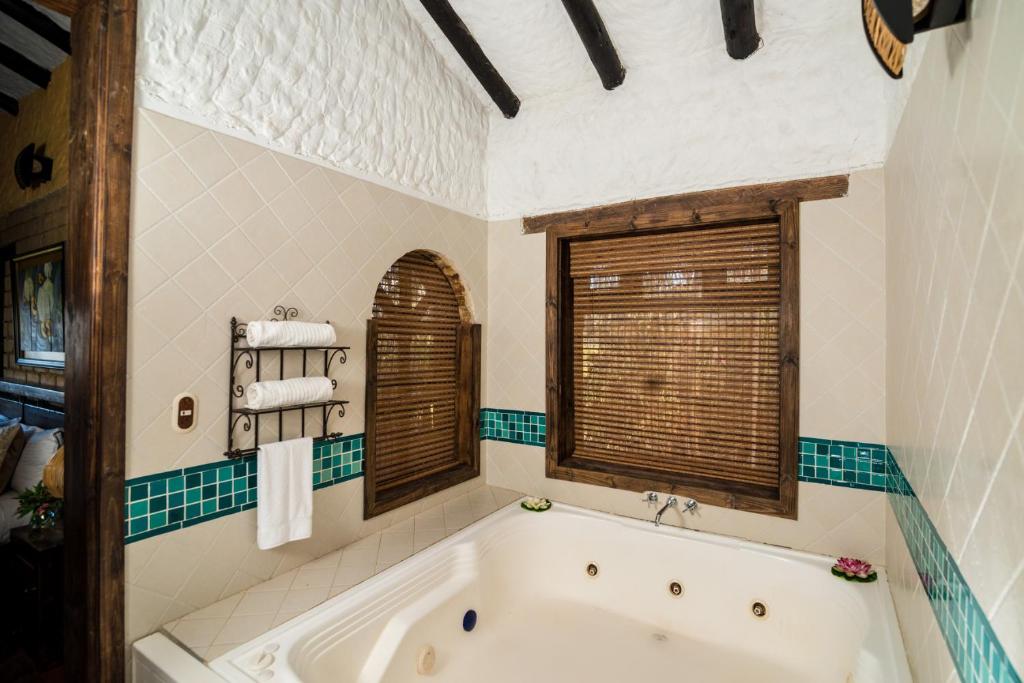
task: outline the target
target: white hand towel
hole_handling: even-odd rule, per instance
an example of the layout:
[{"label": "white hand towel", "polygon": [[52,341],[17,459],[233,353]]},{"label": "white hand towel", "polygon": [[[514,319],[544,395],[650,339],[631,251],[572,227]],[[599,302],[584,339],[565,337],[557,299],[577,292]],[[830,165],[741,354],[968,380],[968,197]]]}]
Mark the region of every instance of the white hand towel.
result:
[{"label": "white hand towel", "polygon": [[326,377],[301,377],[292,379],[255,382],[249,385],[246,390],[246,407],[256,410],[308,403],[313,403],[327,401],[333,397],[333,386],[330,379]]},{"label": "white hand towel", "polygon": [[310,537],[312,530],[312,454],[313,440],[309,437],[261,445],[257,455],[257,544],[260,549],[269,549],[291,541]]},{"label": "white hand towel", "polygon": [[293,321],[251,321],[246,326],[246,341],[251,348],[272,347],[322,347],[333,346],[337,340],[335,330],[330,324]]}]

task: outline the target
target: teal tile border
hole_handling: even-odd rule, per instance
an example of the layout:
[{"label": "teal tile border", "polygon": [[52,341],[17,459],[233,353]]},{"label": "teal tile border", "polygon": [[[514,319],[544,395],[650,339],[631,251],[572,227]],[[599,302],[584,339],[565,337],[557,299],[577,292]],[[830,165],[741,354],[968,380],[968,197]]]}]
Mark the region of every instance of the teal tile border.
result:
[{"label": "teal tile border", "polygon": [[[885,461],[886,447],[881,444],[835,440],[807,437],[799,437],[799,452],[798,480],[844,487],[885,491]],[[545,413],[504,409],[485,408],[481,411],[480,430],[480,439],[544,447],[546,434],[546,418]]]},{"label": "teal tile border", "polygon": [[[255,507],[257,499],[256,480],[256,455],[251,455],[237,460],[226,460],[133,478],[125,481],[124,538],[126,544],[194,525]],[[320,489],[362,476],[364,441],[362,434],[315,440],[313,451],[313,488]]]},{"label": "teal tile border", "polygon": [[798,481],[802,481],[843,487],[882,491],[886,491],[886,446],[879,444],[825,439],[809,437],[799,437]]},{"label": "teal tile border", "polygon": [[[191,467],[132,478],[125,483],[124,536],[126,544],[253,508],[256,504],[256,456],[247,456],[239,460],[224,460]],[[849,487],[884,491],[884,445],[811,438],[800,438],[799,480]],[[317,490],[363,476],[364,434],[314,441],[313,488]],[[544,447],[546,440],[546,419],[544,413],[518,410],[483,408],[480,417],[480,439]]]},{"label": "teal tile border", "polygon": [[919,577],[926,592],[935,617],[961,679],[965,683],[1021,683],[1021,677],[1014,669],[983,610],[967,584],[956,563],[890,451],[886,451],[887,496],[905,540]]},{"label": "teal tile border", "polygon": [[516,410],[483,408],[481,412],[480,421],[480,440],[492,440],[544,447],[546,442],[546,417],[544,413]]}]

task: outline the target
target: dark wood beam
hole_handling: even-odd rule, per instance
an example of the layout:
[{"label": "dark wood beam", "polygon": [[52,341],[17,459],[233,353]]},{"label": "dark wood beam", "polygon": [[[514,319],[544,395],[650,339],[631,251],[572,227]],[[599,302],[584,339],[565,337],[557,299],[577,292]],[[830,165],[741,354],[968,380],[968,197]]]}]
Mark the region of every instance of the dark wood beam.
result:
[{"label": "dark wood beam", "polygon": [[592,63],[599,75],[605,90],[612,90],[622,83],[625,77],[625,70],[620,61],[603,21],[592,0],[561,0],[575,27]]},{"label": "dark wood beam", "polygon": [[67,54],[71,53],[70,33],[55,22],[47,15],[23,0],[0,0],[0,13],[5,14],[52,44]]},{"label": "dark wood beam", "polygon": [[757,50],[760,45],[761,40],[756,28],[753,0],[720,0],[721,11],[727,52],[734,59],[744,59]]},{"label": "dark wood beam", "polygon": [[88,0],[34,0],[40,5],[47,8],[69,17],[74,15]]},{"label": "dark wood beam", "polygon": [[43,89],[49,85],[51,75],[49,70],[33,62],[6,45],[0,43],[0,64]]},{"label": "dark wood beam", "polygon": [[0,109],[14,116],[17,116],[19,111],[19,106],[17,100],[3,92],[0,92]]},{"label": "dark wood beam", "polygon": [[763,210],[767,216],[779,202],[790,200],[799,202],[831,199],[846,196],[850,178],[846,175],[840,175],[718,189],[629,201],[579,210],[527,217],[523,218],[523,232],[527,234],[545,232],[550,226],[582,231],[633,225],[639,227],[652,225],[671,227],[683,224],[709,223],[735,217],[736,209],[749,213],[753,207]]},{"label": "dark wood beam", "polygon": [[520,101],[486,56],[468,29],[447,0],[421,0],[421,3],[447,38],[491,98],[506,118],[513,118],[519,111]]}]

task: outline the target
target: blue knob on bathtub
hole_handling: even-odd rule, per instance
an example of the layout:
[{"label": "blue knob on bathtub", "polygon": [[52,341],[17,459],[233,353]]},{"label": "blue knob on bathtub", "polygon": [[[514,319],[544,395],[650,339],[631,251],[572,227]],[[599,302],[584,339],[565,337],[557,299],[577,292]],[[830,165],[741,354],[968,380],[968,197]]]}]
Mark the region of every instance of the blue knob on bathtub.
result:
[{"label": "blue knob on bathtub", "polygon": [[465,632],[471,632],[475,628],[477,621],[477,614],[475,610],[471,609],[464,614],[462,625]]}]

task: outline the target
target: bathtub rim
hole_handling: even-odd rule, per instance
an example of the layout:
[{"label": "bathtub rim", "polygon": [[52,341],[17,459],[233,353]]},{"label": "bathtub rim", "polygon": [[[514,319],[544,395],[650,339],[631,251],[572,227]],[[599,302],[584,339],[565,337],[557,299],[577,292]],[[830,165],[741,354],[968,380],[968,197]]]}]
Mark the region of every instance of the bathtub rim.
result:
[{"label": "bathtub rim", "polygon": [[[832,557],[710,532],[668,525],[655,527],[652,522],[557,502],[547,513],[528,512],[520,507],[523,497],[470,524],[451,535],[404,559],[394,565],[253,639],[234,648],[207,663],[208,667],[230,682],[248,683],[258,680],[247,672],[243,662],[268,645],[275,644],[282,661],[275,666],[277,672],[297,675],[285,654],[311,636],[318,624],[334,614],[348,616],[367,608],[374,600],[399,588],[422,567],[436,564],[439,557],[478,535],[480,531],[508,520],[553,512],[559,516],[598,520],[605,523],[613,523],[632,530],[663,537],[683,539],[819,567],[826,572],[835,561]],[[912,681],[885,569],[878,566],[878,580],[872,584],[861,584],[867,593],[863,598],[873,616],[880,617],[881,624],[872,622],[863,648],[884,657],[884,662],[895,668],[886,672],[893,683],[908,683]]]}]

